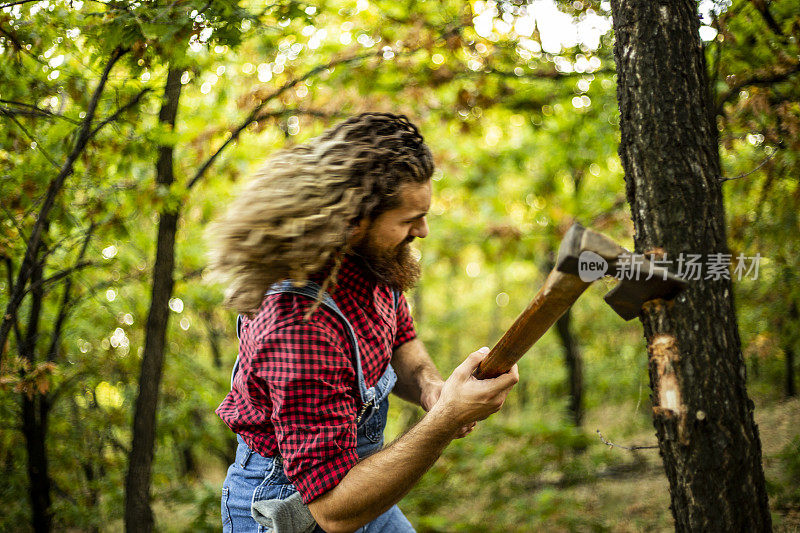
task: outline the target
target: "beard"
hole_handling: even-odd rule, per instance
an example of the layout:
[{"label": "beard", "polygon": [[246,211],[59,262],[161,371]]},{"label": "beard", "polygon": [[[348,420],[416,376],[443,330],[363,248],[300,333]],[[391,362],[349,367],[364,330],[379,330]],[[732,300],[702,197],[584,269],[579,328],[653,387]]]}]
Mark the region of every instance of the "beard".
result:
[{"label": "beard", "polygon": [[414,237],[410,237],[394,247],[386,248],[373,241],[372,235],[369,235],[353,249],[354,254],[362,258],[367,268],[377,282],[385,284],[393,289],[404,292],[415,286],[421,274],[419,262],[411,255],[410,244]]}]

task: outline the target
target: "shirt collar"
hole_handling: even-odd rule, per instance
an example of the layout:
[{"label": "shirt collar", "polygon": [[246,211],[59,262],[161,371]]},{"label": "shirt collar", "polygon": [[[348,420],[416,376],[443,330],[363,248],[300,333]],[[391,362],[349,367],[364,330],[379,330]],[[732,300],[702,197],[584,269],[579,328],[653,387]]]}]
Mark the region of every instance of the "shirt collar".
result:
[{"label": "shirt collar", "polygon": [[350,292],[359,300],[366,304],[371,302],[377,284],[373,276],[368,269],[369,268],[361,257],[350,255],[344,255],[342,262],[341,267],[337,276],[337,284],[335,290],[344,290]]},{"label": "shirt collar", "polygon": [[[341,266],[337,275],[336,285],[329,288],[328,292],[332,294],[336,292],[343,291],[353,295],[359,303],[366,307],[372,302],[377,283],[363,259],[357,256],[347,254],[343,256]],[[329,267],[318,274],[310,276],[311,280],[321,284],[330,273]]]}]

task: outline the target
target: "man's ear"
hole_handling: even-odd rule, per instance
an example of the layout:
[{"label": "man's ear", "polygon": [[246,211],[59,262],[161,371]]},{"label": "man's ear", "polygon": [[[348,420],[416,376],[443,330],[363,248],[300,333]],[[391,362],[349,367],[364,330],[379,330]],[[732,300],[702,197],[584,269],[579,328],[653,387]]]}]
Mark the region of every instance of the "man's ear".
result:
[{"label": "man's ear", "polygon": [[364,217],[357,222],[352,225],[350,231],[348,238],[348,242],[353,246],[358,245],[365,237],[370,224],[369,218]]}]

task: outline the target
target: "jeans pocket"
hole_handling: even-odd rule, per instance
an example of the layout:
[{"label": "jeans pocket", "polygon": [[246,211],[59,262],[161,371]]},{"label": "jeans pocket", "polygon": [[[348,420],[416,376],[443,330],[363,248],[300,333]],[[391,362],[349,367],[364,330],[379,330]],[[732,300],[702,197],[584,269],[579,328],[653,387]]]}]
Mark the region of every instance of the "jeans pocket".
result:
[{"label": "jeans pocket", "polygon": [[271,467],[266,473],[262,481],[255,490],[253,494],[252,502],[274,499],[284,499],[291,495],[296,490],[283,471],[283,465],[282,460],[278,459],[272,461]]},{"label": "jeans pocket", "polygon": [[222,487],[221,506],[221,512],[223,532],[227,533],[231,531],[231,521],[232,521],[228,504],[228,502],[230,491],[229,487]]}]

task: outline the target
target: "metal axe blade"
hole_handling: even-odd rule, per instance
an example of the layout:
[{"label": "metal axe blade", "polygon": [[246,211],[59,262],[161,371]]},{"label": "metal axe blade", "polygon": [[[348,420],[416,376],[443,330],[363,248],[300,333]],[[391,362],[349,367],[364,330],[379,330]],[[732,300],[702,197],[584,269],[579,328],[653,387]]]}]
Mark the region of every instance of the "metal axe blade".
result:
[{"label": "metal axe blade", "polygon": [[[581,256],[586,257],[590,252],[605,261],[608,275],[619,279],[619,284],[606,294],[605,301],[626,321],[638,316],[645,302],[656,299],[672,300],[688,285],[687,281],[672,273],[664,267],[654,263],[644,256],[634,255],[626,249],[604,235],[586,228],[575,222],[568,231],[561,244],[556,270],[573,275],[579,275],[586,280],[581,271]],[[636,268],[621,270],[620,266],[626,261],[635,261]]]}]

